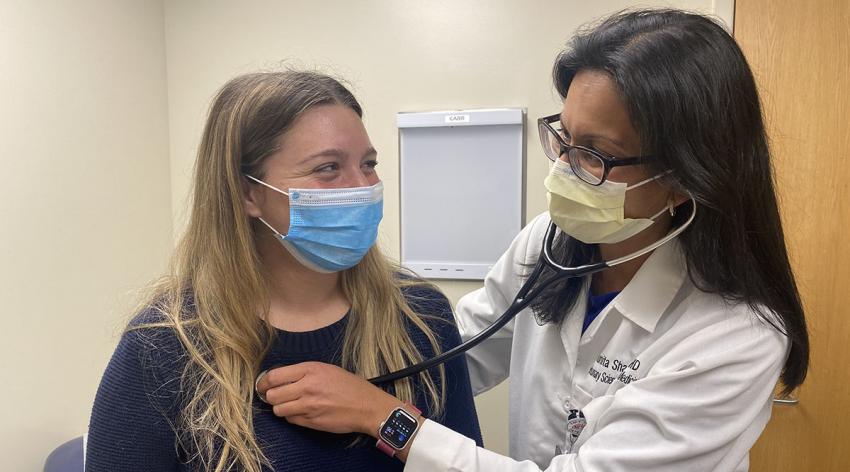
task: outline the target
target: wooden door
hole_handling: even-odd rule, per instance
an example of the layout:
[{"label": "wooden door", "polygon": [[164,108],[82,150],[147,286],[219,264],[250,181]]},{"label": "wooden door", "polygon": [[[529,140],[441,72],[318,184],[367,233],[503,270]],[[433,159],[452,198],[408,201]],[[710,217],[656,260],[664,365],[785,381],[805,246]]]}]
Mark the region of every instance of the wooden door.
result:
[{"label": "wooden door", "polygon": [[850,139],[850,0],[736,0],[734,34],[753,68],[759,85],[773,151],[780,205],[791,258],[808,318],[811,346],[811,363],[807,380],[797,393],[798,403],[794,405],[774,405],[772,420],[751,453],[751,472],[850,471],[850,308]]}]

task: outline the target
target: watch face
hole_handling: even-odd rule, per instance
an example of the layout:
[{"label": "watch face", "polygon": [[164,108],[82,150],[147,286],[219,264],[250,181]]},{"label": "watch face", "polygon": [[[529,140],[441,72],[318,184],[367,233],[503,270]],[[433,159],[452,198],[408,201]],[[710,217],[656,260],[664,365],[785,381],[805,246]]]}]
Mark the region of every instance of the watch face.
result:
[{"label": "watch face", "polygon": [[418,426],[417,420],[403,409],[397,408],[389,417],[382,427],[380,433],[381,439],[397,450],[403,449]]}]

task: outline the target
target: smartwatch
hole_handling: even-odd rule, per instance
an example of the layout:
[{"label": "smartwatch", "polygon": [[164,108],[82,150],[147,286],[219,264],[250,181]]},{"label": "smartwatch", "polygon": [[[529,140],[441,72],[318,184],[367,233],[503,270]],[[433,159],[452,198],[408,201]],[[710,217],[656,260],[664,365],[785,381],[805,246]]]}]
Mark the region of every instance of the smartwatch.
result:
[{"label": "smartwatch", "polygon": [[[378,432],[377,448],[389,456],[394,457],[397,452],[405,448],[420,425],[416,417],[421,414],[421,411],[413,405],[406,403],[407,410],[401,407],[396,408],[381,425]],[[414,411],[413,415],[406,410]]]}]

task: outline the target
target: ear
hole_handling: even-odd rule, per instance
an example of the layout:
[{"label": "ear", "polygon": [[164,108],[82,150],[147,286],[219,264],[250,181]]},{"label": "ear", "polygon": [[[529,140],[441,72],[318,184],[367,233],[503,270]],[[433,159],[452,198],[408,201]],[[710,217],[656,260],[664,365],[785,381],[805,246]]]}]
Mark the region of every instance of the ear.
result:
[{"label": "ear", "polygon": [[257,218],[262,216],[262,211],[261,209],[265,202],[266,190],[264,187],[251,181],[242,175],[241,179],[244,208],[249,217]]},{"label": "ear", "polygon": [[671,191],[668,196],[667,204],[671,211],[671,215],[673,213],[675,208],[684,203],[690,200],[689,196],[676,192]]}]

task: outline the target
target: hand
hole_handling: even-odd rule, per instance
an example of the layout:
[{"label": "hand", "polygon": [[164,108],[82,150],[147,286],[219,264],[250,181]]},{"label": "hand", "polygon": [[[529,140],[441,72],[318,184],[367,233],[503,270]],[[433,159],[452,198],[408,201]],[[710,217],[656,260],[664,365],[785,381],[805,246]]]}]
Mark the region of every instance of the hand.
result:
[{"label": "hand", "polygon": [[370,383],[366,380],[336,366],[317,362],[307,362],[273,369],[267,372],[257,383],[257,390],[273,408],[274,413],[292,423],[313,429],[335,433],[360,432],[376,437],[380,425],[395,408],[402,405],[401,401]]}]

